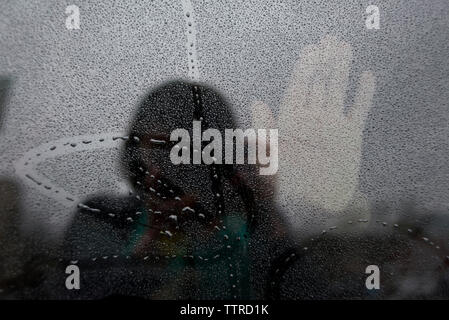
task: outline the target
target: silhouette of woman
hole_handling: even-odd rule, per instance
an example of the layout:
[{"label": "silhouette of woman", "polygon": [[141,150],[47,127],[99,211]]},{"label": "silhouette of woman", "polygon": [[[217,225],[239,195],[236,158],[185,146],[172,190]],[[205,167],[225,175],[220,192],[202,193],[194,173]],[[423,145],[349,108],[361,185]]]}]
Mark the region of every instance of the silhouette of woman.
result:
[{"label": "silhouette of woman", "polygon": [[[85,281],[92,289],[90,295],[99,297],[114,294],[136,295],[156,298],[175,299],[180,298],[203,299],[245,299],[266,297],[270,256],[279,254],[288,243],[281,219],[273,214],[272,191],[269,178],[258,176],[258,168],[247,165],[198,165],[173,165],[168,154],[176,142],[169,141],[170,134],[174,129],[183,128],[192,131],[193,120],[201,121],[203,130],[210,128],[218,129],[224,135],[224,129],[237,127],[234,118],[223,98],[210,88],[199,84],[183,82],[172,82],[163,85],[152,91],[141,104],[132,124],[123,154],[122,165],[128,176],[133,188],[127,198],[96,197],[80,205],[80,210],[66,236],[66,251],[72,259],[88,265],[89,271],[118,266],[104,279],[104,271],[88,273],[92,278]],[[115,284],[120,278],[120,287]]]}]

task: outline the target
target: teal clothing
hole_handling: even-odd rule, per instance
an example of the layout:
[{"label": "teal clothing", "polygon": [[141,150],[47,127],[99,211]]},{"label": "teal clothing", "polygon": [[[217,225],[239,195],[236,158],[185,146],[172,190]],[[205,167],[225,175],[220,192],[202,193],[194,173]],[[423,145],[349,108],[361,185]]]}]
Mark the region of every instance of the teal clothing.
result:
[{"label": "teal clothing", "polygon": [[[246,221],[239,216],[235,215],[228,215],[223,217],[222,227],[213,234],[214,238],[220,241],[223,245],[217,247],[215,241],[210,241],[210,246],[200,251],[192,253],[193,257],[186,257],[181,254],[170,260],[168,267],[170,273],[182,276],[187,267],[193,268],[195,284],[201,290],[205,290],[205,295],[200,298],[205,299],[250,299],[249,272],[249,264],[248,247],[249,235]],[[125,254],[128,255],[132,254],[140,239],[147,229],[144,223],[148,221],[148,211],[142,210],[142,214],[137,225],[125,249]],[[186,259],[193,259],[193,263],[189,263]],[[183,248],[179,248],[181,252]]]}]

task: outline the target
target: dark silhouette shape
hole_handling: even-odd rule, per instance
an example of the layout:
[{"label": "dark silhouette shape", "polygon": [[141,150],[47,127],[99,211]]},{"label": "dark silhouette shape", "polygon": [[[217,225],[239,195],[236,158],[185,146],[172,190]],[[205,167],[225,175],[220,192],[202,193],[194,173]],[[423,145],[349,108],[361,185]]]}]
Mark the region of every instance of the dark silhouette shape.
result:
[{"label": "dark silhouette shape", "polygon": [[11,82],[10,78],[4,76],[0,76],[0,131],[1,131],[5,120],[4,119],[6,115],[7,110],[6,109],[8,94],[11,86],[12,80]]},{"label": "dark silhouette shape", "polygon": [[[257,167],[248,165],[173,165],[168,154],[175,143],[169,141],[170,133],[177,128],[192,129],[193,120],[202,120],[202,129],[215,128],[224,133],[225,129],[238,127],[230,109],[222,97],[212,89],[200,84],[181,82],[172,82],[163,85],[150,92],[140,105],[131,127],[123,154],[122,167],[126,172],[133,187],[128,197],[116,199],[106,196],[95,196],[81,205],[80,209],[67,233],[64,252],[68,254],[66,261],[76,260],[86,269],[97,270],[106,266],[121,269],[113,274],[109,272],[107,281],[103,273],[96,271],[96,275],[83,282],[96,290],[88,290],[94,298],[115,294],[141,295],[154,298],[185,298],[208,299],[239,298],[265,298],[267,293],[267,282],[271,256],[281,252],[288,242],[282,220],[275,214],[272,198],[271,178],[259,176]],[[117,287],[114,281],[120,280],[121,286]],[[127,273],[134,270],[132,277]]]}]

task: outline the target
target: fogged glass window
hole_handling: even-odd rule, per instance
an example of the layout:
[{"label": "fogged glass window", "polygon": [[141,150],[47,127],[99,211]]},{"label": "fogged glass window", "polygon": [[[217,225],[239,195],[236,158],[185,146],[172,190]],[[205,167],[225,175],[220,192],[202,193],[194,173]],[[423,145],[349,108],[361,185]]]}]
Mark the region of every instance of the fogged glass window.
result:
[{"label": "fogged glass window", "polygon": [[87,0],[76,3],[14,1],[0,4],[0,299],[94,299],[115,296],[135,296],[153,299],[358,299],[448,298],[449,294],[448,104],[449,66],[447,56],[449,5],[444,0],[427,3],[404,1],[381,1],[371,5],[354,1],[276,1],[214,2],[201,0],[108,2]]}]

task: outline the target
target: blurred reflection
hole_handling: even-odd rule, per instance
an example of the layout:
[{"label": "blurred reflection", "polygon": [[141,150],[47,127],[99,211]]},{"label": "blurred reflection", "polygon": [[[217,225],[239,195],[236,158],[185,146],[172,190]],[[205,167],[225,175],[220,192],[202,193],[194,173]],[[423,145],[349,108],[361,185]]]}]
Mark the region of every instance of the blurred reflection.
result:
[{"label": "blurred reflection", "polygon": [[[449,295],[449,263],[447,235],[449,220],[446,215],[433,212],[426,219],[422,219],[423,213],[417,214],[409,207],[406,215],[392,219],[391,215],[379,211],[373,212],[373,220],[343,220],[314,237],[298,241],[301,245],[297,250],[299,258],[294,261],[278,260],[278,273],[273,275],[272,281],[273,298],[282,299],[447,299]],[[368,276],[365,272],[368,265],[377,265],[380,270],[380,290],[368,290],[365,282]]]},{"label": "blurred reflection", "polygon": [[0,76],[0,132],[1,132],[6,114],[6,109],[8,94],[9,89],[11,85],[11,81],[8,77],[4,76]]},{"label": "blurred reflection", "polygon": [[[380,209],[372,213],[370,220],[361,219],[359,213],[349,221],[342,215],[333,226],[312,238],[300,235],[288,235],[288,228],[274,206],[273,177],[259,176],[257,167],[246,165],[173,165],[168,154],[175,143],[168,140],[171,131],[178,128],[192,129],[192,120],[202,120],[202,129],[215,128],[223,132],[225,128],[234,128],[238,125],[225,101],[213,90],[205,86],[183,82],[172,82],[154,89],[141,104],[129,131],[122,159],[122,166],[129,178],[132,188],[127,197],[117,198],[106,195],[94,196],[82,204],[66,235],[63,266],[73,263],[80,265],[83,290],[59,292],[57,297],[78,298],[100,298],[110,296],[141,296],[156,299],[315,299],[338,298],[364,299],[393,298],[443,298],[448,296],[448,263],[445,231],[448,224],[445,216],[432,214],[427,224],[410,215],[414,211],[407,207],[408,217],[394,221]],[[378,265],[381,271],[381,290],[369,291],[365,286],[365,268],[369,265]],[[64,273],[60,271],[61,278],[52,284],[48,282],[48,290],[63,282]],[[429,226],[442,225],[439,233]],[[385,222],[385,215],[391,220]]]},{"label": "blurred reflection", "polygon": [[[271,255],[276,255],[288,246],[285,231],[280,217],[274,214],[272,199],[272,188],[270,178],[259,176],[257,168],[245,165],[173,165],[168,154],[175,143],[169,141],[170,132],[183,127],[191,132],[193,120],[202,120],[202,130],[217,128],[223,135],[226,128],[236,128],[235,120],[225,101],[213,90],[205,86],[182,82],[173,82],[154,89],[142,103],[132,124],[124,152],[122,165],[128,174],[132,186],[128,198],[114,199],[107,196],[97,196],[79,205],[80,209],[68,231],[64,251],[71,254],[69,259],[88,264],[94,270],[89,278],[83,281],[89,288],[89,296],[99,297],[112,294],[143,295],[154,298],[236,299],[263,298],[267,293],[267,277]],[[103,264],[108,264],[109,272],[96,272]]]},{"label": "blurred reflection", "polygon": [[42,244],[36,238],[31,235],[25,235],[20,228],[21,223],[20,214],[22,211],[22,206],[20,202],[20,191],[16,183],[10,179],[0,178],[0,282],[0,299],[13,299],[22,298],[39,290],[48,272],[47,267],[51,261],[42,250]]},{"label": "blurred reflection", "polygon": [[[66,232],[60,252],[55,252],[52,245],[41,243],[43,237],[23,236],[19,229],[20,193],[14,182],[4,179],[0,183],[0,197],[2,204],[0,243],[0,295],[6,298],[63,298],[72,299],[118,297],[142,297],[154,299],[325,299],[448,298],[449,291],[447,230],[449,226],[448,214],[431,212],[425,214],[413,206],[404,208],[405,216],[396,217],[386,208],[379,207],[371,212],[370,219],[360,219],[361,215],[341,215],[329,226],[313,236],[293,233],[274,206],[274,176],[260,176],[256,165],[173,165],[168,154],[175,143],[168,140],[173,129],[183,128],[192,132],[192,120],[202,120],[202,130],[215,127],[223,134],[224,129],[238,127],[230,108],[220,95],[207,86],[185,82],[172,82],[153,89],[140,105],[129,130],[121,159],[121,166],[128,178],[131,187],[127,196],[93,195],[78,205],[78,210]],[[64,285],[66,277],[65,268],[71,264],[79,265],[81,277],[81,290],[67,290]],[[381,290],[368,290],[365,285],[367,265],[377,265],[381,271]]]},{"label": "blurred reflection", "polygon": [[[23,209],[20,200],[21,193],[17,183],[12,179],[5,177],[0,177],[0,299],[12,299],[22,297],[25,290],[31,291],[41,285],[44,278],[43,261],[45,260],[38,246],[36,241],[31,241],[31,235],[24,235],[20,227],[21,225],[20,215]],[[0,133],[2,130],[7,111],[7,100],[12,81],[9,77],[4,76],[0,76]]]}]

